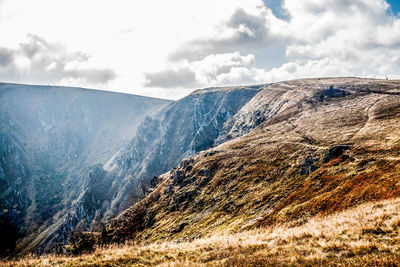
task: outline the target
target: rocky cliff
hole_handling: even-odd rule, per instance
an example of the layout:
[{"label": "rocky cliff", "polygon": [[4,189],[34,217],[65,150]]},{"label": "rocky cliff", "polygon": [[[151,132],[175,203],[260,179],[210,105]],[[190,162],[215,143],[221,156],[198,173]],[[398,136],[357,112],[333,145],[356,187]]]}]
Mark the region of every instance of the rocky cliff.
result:
[{"label": "rocky cliff", "polygon": [[[398,137],[400,84],[394,81],[348,78],[324,78],[299,80],[254,86],[201,89],[178,101],[168,101],[77,89],[2,85],[0,92],[2,126],[1,141],[0,183],[1,231],[10,233],[10,240],[19,240],[17,248],[19,252],[37,252],[64,251],[72,233],[90,231],[101,232],[102,242],[122,241],[134,237],[136,241],[173,240],[191,239],[218,232],[235,232],[285,221],[306,219],[310,216],[338,211],[368,201],[400,196],[396,186],[399,181],[398,159],[400,150]],[[2,244],[3,251],[12,250],[12,244]]]},{"label": "rocky cliff", "polygon": [[123,94],[119,94],[86,89],[44,86],[34,86],[0,83],[0,216],[1,222],[0,231],[7,231],[10,227],[17,233],[11,242],[2,238],[0,243],[3,251],[11,249],[16,238],[23,238],[19,245],[23,247],[38,236],[38,233],[48,231],[48,227],[52,225],[73,208],[74,204],[93,182],[90,178],[90,170],[94,164],[102,164],[134,136],[137,128],[144,118],[155,113],[170,101]]},{"label": "rocky cliff", "polygon": [[[196,91],[181,100],[174,102],[156,99],[74,88],[27,86],[22,85],[2,84],[0,93],[1,113],[5,118],[2,122],[5,126],[4,132],[19,140],[23,140],[23,145],[19,145],[26,155],[26,162],[20,165],[30,174],[22,180],[22,186],[16,186],[23,190],[27,187],[27,192],[18,193],[26,196],[25,210],[21,210],[21,222],[17,227],[20,238],[17,248],[18,253],[32,251],[42,253],[57,250],[63,247],[74,231],[100,230],[103,222],[111,219],[146,195],[154,177],[176,166],[183,158],[213,146],[221,134],[227,122],[256,94],[260,91],[260,86],[246,87],[213,88]],[[5,123],[22,124],[19,129],[12,131]],[[17,181],[16,176],[7,175],[9,181]],[[10,161],[9,166],[17,166],[20,162]],[[2,201],[9,201],[10,197],[8,194]]]},{"label": "rocky cliff", "polygon": [[137,201],[142,198],[153,177],[161,174],[174,167],[184,158],[211,147],[221,135],[226,123],[260,90],[260,86],[253,87],[212,88],[196,91],[184,98],[170,104],[152,118],[148,117],[138,129],[137,134],[133,140],[110,160],[106,167],[112,177],[123,177],[124,181],[115,191],[117,195],[113,200],[109,212],[109,217],[113,217],[124,210],[131,203],[127,199],[132,198]]},{"label": "rocky cliff", "polygon": [[[399,197],[400,169],[400,137],[399,133],[400,117],[400,81],[390,81],[347,78],[329,78],[299,80],[268,85],[234,116],[230,124],[235,125],[229,132],[245,132],[259,125],[247,134],[183,160],[178,167],[160,176],[150,194],[116,218],[103,233],[103,241],[116,242],[133,239],[137,242],[149,243],[170,240],[181,242],[216,234],[235,233],[259,227],[293,222],[293,225],[300,225],[316,215],[337,212],[371,201]],[[280,100],[277,93],[285,99]]]},{"label": "rocky cliff", "polygon": [[253,96],[259,92],[259,87],[233,87],[231,88],[213,88],[196,91],[183,99],[170,103],[152,117],[148,116],[138,128],[135,136],[127,145],[123,147],[103,166],[99,165],[83,170],[79,174],[81,180],[88,181],[80,195],[75,200],[68,213],[63,216],[46,229],[46,233],[32,241],[28,247],[33,247],[39,252],[47,252],[64,246],[73,231],[98,231],[104,223],[112,219],[128,207],[144,198],[152,184],[160,174],[176,166],[183,158],[213,146],[225,123],[237,113]]}]

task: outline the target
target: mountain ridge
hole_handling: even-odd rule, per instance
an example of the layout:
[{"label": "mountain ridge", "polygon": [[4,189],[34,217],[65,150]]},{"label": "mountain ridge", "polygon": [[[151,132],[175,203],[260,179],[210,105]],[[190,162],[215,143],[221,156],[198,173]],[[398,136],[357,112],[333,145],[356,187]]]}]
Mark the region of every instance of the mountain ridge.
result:
[{"label": "mountain ridge", "polygon": [[[400,196],[400,192],[390,189],[397,183],[399,142],[396,133],[400,111],[400,82],[372,79],[334,78],[300,79],[260,85],[213,88],[196,91],[179,101],[172,101],[150,115],[144,117],[130,141],[105,157],[101,164],[77,168],[76,177],[81,183],[82,189],[66,213],[58,214],[51,225],[43,229],[40,234],[26,239],[19,244],[18,251],[45,253],[52,251],[65,252],[65,243],[75,244],[74,234],[92,231],[100,243],[131,241],[147,243],[151,242],[192,240],[227,231],[234,233],[284,222],[307,220],[313,216],[344,210],[362,203]],[[352,186],[358,188],[359,192],[351,191]]]},{"label": "mountain ridge", "polygon": [[[0,217],[11,222],[21,235],[17,238],[26,238],[39,232],[44,231],[43,227],[52,224],[52,220],[59,218],[62,212],[71,208],[70,206],[85,185],[85,176],[81,171],[95,163],[104,162],[114,150],[125,143],[134,135],[136,128],[144,118],[171,101],[121,94],[75,88],[44,86],[31,86],[15,84],[0,83],[0,126],[4,136],[0,149],[0,165],[5,175],[1,177],[3,185],[0,189]],[[122,112],[127,118],[118,118]],[[13,148],[13,154],[8,153]],[[23,201],[20,196],[25,196]],[[12,170],[22,170],[17,172]]]},{"label": "mountain ridge", "polygon": [[74,86],[58,85],[48,85],[34,84],[20,83],[4,82],[0,82],[0,86],[16,86],[20,87],[24,86],[34,88],[40,89],[47,88],[51,88],[59,90],[76,91],[92,91],[98,93],[104,94],[108,94],[113,95],[111,94],[121,95],[132,96],[141,98],[154,99],[169,101],[173,101],[174,100],[155,97],[141,95],[128,93],[126,92],[121,92],[106,90],[91,88],[78,87]]},{"label": "mountain ridge", "polygon": [[[340,211],[363,203],[400,196],[400,192],[395,185],[400,181],[399,158],[400,144],[396,129],[400,118],[400,81],[331,78],[322,80],[300,80],[285,82],[284,86],[294,86],[302,90],[309,88],[305,98],[301,95],[299,104],[290,105],[262,123],[249,133],[182,161],[178,167],[158,177],[158,183],[145,198],[120,215],[109,225],[105,237],[114,242],[133,239],[137,242],[151,242],[192,240],[227,231],[238,232],[258,227],[296,220],[307,220],[312,216]],[[266,93],[265,89],[253,98]]]},{"label": "mountain ridge", "polygon": [[[30,209],[41,209],[47,221],[41,222],[33,216],[27,216],[39,226],[39,232],[28,235],[23,234],[24,238],[18,242],[17,251],[23,253],[32,251],[43,253],[56,250],[68,240],[74,230],[98,230],[104,220],[112,218],[125,208],[142,198],[153,177],[176,165],[182,157],[213,145],[215,137],[208,136],[207,131],[218,133],[223,123],[233,115],[258,91],[241,87],[221,88],[199,94],[192,94],[181,100],[171,101],[99,91],[63,88],[34,86],[35,90],[23,85],[3,85],[0,94],[0,102],[5,103],[2,114],[6,114],[8,110],[12,110],[9,121],[19,121],[34,122],[36,134],[25,130],[19,131],[19,138],[25,135],[32,140],[27,142],[29,150],[36,151],[35,160],[47,168],[46,172],[37,172],[45,167],[39,167],[34,178],[28,178],[37,184],[46,183],[53,185],[50,191],[63,190],[63,194],[54,193],[55,199],[64,203],[61,207],[54,208],[52,204],[45,206],[37,203],[55,203],[47,199],[49,193],[42,194],[39,198],[34,190],[30,190]],[[128,139],[135,140],[135,135],[140,135],[133,147],[135,151],[141,147],[144,157],[137,160],[137,168],[115,172],[107,168],[107,163],[129,143]],[[160,108],[142,116],[141,119],[135,119],[135,107],[130,107],[132,100],[139,107],[144,100],[156,102]],[[108,122],[112,125],[105,128],[94,129],[92,125],[102,125],[105,120],[103,115],[108,104],[101,102],[100,96],[111,103],[118,104],[111,111],[113,115]],[[179,121],[182,116],[187,118],[185,124],[189,128],[184,132],[173,132],[173,129],[184,128],[171,126]],[[79,94],[89,94],[91,103],[79,102]],[[170,159],[162,165],[157,163],[163,156]],[[103,138],[103,132],[114,134],[113,138]],[[83,112],[91,110],[94,117],[87,117]],[[153,136],[146,145],[138,145],[146,140],[148,136]],[[174,143],[180,135],[182,141],[180,145]],[[118,142],[118,136],[126,137],[123,142]],[[123,162],[130,160],[129,148],[128,153]],[[70,100],[65,94],[73,96]],[[30,111],[20,113],[25,109]],[[126,122],[123,116],[128,116]],[[69,129],[66,125],[73,125]],[[86,129],[81,132],[80,127]],[[115,125],[117,121],[121,126]]]}]

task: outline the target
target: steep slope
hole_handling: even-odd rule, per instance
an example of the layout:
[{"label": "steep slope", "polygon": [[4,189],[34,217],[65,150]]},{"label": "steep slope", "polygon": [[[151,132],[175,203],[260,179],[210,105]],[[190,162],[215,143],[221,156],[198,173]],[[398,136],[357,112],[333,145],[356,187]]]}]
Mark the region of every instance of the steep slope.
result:
[{"label": "steep slope", "polygon": [[[40,235],[35,235],[22,241],[19,247],[22,252],[34,251],[41,253],[62,249],[72,232],[77,231],[100,230],[103,222],[113,218],[128,207],[143,198],[153,176],[161,174],[167,170],[176,166],[182,158],[213,146],[225,122],[235,114],[259,91],[258,87],[251,88],[233,87],[231,88],[214,88],[197,91],[179,101],[173,102],[163,108],[156,115],[146,117],[137,130],[135,136],[127,145],[122,147],[104,166],[100,164],[88,166],[79,169],[71,175],[71,181],[80,181],[82,190],[73,199],[67,213],[60,213]],[[72,191],[68,187],[66,191]]]},{"label": "steep slope", "polygon": [[267,228],[252,230],[234,234],[226,232],[208,237],[185,242],[168,242],[146,244],[130,244],[122,246],[99,247],[94,252],[77,256],[53,255],[37,258],[26,258],[15,261],[0,261],[2,266],[103,266],[272,266],[398,266],[400,262],[400,241],[398,237],[400,233],[400,221],[398,217],[400,210],[400,198],[374,203],[369,203],[338,213],[327,216],[319,216],[312,218],[307,222],[294,222]]},{"label": "steep slope", "polygon": [[[260,86],[252,87],[212,88],[196,91],[184,98],[169,105],[152,118],[148,117],[139,128],[136,137],[116,155],[111,160],[104,168],[110,172],[110,176],[124,177],[124,183],[115,191],[118,195],[113,201],[109,214],[116,215],[128,207],[129,202],[126,198],[141,199],[146,188],[150,187],[150,181],[154,176],[159,175],[174,167],[184,158],[209,148],[213,146],[216,140],[221,136],[221,132],[226,122],[233,116],[256,94],[260,91]],[[126,177],[135,179],[129,179],[129,183],[125,185]],[[126,193],[126,190],[132,191],[135,187],[133,194]]]},{"label": "steep slope", "polygon": [[[29,156],[24,147],[23,143],[19,140],[14,139],[11,131],[4,131],[4,129],[0,129],[0,216],[0,235],[2,238],[2,242],[0,242],[0,256],[6,255],[14,250],[16,242],[20,236],[19,230],[24,226],[24,217],[30,204],[30,201],[27,196],[30,184],[25,184],[22,182],[29,180],[30,172]],[[19,128],[14,124],[11,128],[15,131]]]},{"label": "steep slope", "polygon": [[[0,218],[4,218],[0,227],[9,224],[18,230],[18,234],[23,237],[31,234],[32,238],[70,210],[73,203],[85,189],[89,179],[87,174],[92,165],[98,163],[102,164],[134,136],[138,126],[145,117],[155,113],[170,101],[123,94],[75,88],[21,85],[0,83],[0,92]],[[2,238],[0,243],[7,241]]]},{"label": "steep slope", "polygon": [[[102,235],[106,242],[131,239],[148,242],[159,240],[190,240],[205,236],[229,232],[239,232],[257,227],[295,220],[299,223],[307,221],[311,216],[339,211],[367,202],[400,196],[399,184],[400,180],[400,140],[399,136],[400,114],[400,82],[349,78],[299,80],[269,85],[252,99],[260,102],[253,111],[246,105],[236,116],[243,121],[254,121],[263,114],[265,119],[257,128],[246,135],[182,161],[178,167],[159,177],[157,186],[150,191],[147,197],[126,211],[113,221]],[[265,109],[271,99],[275,99],[277,89],[290,92],[292,105],[284,105],[271,117],[269,109]],[[244,127],[239,122],[237,129],[247,129],[255,126]]]}]

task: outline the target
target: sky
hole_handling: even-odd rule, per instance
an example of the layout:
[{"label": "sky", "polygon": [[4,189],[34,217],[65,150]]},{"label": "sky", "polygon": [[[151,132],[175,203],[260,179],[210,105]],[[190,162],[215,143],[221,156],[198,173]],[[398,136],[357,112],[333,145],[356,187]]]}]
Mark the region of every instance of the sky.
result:
[{"label": "sky", "polygon": [[56,0],[0,0],[0,81],[33,84],[59,85],[91,88],[171,99],[178,99],[199,88],[235,85],[257,84],[309,77],[352,76],[400,79],[400,0],[392,0],[204,0],[200,1],[184,0],[154,0],[142,1],[120,0]]}]

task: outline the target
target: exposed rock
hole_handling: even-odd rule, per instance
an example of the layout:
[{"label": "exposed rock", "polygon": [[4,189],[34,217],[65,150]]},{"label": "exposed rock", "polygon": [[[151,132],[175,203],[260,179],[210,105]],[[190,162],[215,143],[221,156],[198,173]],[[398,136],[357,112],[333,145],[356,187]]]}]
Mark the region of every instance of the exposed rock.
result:
[{"label": "exposed rock", "polygon": [[345,96],[350,94],[350,93],[344,90],[336,88],[332,85],[328,87],[319,92],[314,97],[320,101],[322,101],[327,100],[331,98],[336,98],[345,97]]},{"label": "exposed rock", "polygon": [[156,212],[154,211],[148,211],[144,219],[144,225],[143,223],[144,228],[146,228],[150,227],[154,224],[155,220],[155,218]]},{"label": "exposed rock", "polygon": [[204,168],[199,170],[199,175],[204,176],[209,176],[210,175],[210,171],[208,169]]},{"label": "exposed rock", "polygon": [[159,182],[159,178],[158,176],[154,176],[150,181],[150,186],[152,187],[156,187]]},{"label": "exposed rock", "polygon": [[346,151],[350,150],[351,146],[352,145],[336,145],[338,146],[334,146],[328,149],[325,154],[323,160],[324,163],[329,162],[329,161],[342,155]]},{"label": "exposed rock", "polygon": [[166,187],[165,192],[166,194],[171,195],[173,193],[173,189],[171,185],[169,183]]},{"label": "exposed rock", "polygon": [[184,171],[180,170],[176,170],[174,174],[174,183],[175,185],[184,186],[184,182],[187,181],[185,176]]},{"label": "exposed rock", "polygon": [[177,193],[174,195],[172,200],[174,204],[178,206],[184,202],[191,201],[196,194],[196,190],[190,190],[192,191],[188,191]]},{"label": "exposed rock", "polygon": [[315,160],[312,156],[308,156],[302,160],[300,164],[300,174],[302,175],[306,174],[310,174],[316,169],[314,165]]},{"label": "exposed rock", "polygon": [[209,182],[211,177],[209,176],[205,176],[207,177],[203,177],[200,181],[199,186],[202,187],[206,186],[208,182]]},{"label": "exposed rock", "polygon": [[194,162],[193,158],[189,158],[182,160],[180,164],[180,166],[184,168],[189,166]]}]

